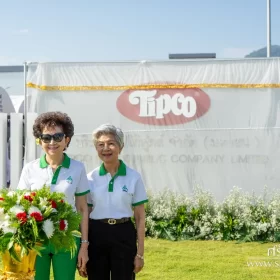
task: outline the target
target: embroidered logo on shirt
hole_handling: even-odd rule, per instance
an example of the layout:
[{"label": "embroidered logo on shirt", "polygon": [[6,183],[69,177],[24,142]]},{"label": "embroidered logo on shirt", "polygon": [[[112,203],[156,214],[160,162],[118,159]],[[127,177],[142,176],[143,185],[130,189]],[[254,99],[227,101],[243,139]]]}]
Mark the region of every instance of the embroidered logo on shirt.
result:
[{"label": "embroidered logo on shirt", "polygon": [[70,176],[66,179],[67,183],[72,184],[73,182],[73,180],[71,176]]},{"label": "embroidered logo on shirt", "polygon": [[125,184],[122,188],[122,189],[124,192],[128,192],[128,189]]}]

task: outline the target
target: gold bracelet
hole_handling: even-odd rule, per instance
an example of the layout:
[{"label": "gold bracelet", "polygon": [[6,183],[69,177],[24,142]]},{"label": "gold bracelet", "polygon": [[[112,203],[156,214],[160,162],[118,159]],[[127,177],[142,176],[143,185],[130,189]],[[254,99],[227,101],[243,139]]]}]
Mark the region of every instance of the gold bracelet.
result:
[{"label": "gold bracelet", "polygon": [[136,258],[137,257],[142,260],[144,260],[144,256],[140,255],[141,254],[136,254]]}]

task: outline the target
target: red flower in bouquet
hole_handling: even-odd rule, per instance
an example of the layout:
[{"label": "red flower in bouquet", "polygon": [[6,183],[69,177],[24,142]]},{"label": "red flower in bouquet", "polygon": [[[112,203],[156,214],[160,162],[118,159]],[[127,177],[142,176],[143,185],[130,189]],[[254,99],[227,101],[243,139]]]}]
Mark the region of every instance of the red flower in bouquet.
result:
[{"label": "red flower in bouquet", "polygon": [[27,221],[27,214],[25,212],[21,212],[17,214],[16,215],[17,219],[21,222],[21,225],[25,224]]},{"label": "red flower in bouquet", "polygon": [[69,223],[65,220],[60,220],[60,222],[59,227],[61,231],[67,230],[68,224]]},{"label": "red flower in bouquet", "polygon": [[56,209],[57,207],[57,203],[53,200],[51,200],[51,204],[52,208]]},{"label": "red flower in bouquet", "polygon": [[37,212],[34,212],[30,214],[30,217],[34,217],[36,221],[42,221],[43,219],[43,217],[41,213]]},{"label": "red flower in bouquet", "polygon": [[4,201],[4,198],[2,197],[0,197],[0,201]]},{"label": "red flower in bouquet", "polygon": [[41,212],[37,207],[31,206],[29,210],[29,214],[31,218],[32,217],[37,221],[42,221],[43,219],[42,213]]},{"label": "red flower in bouquet", "polygon": [[14,214],[12,215],[15,215],[16,219],[22,223],[20,223],[21,225],[26,223],[27,221],[27,214],[22,206],[18,205],[14,205],[14,206],[10,208],[10,212]]},{"label": "red flower in bouquet", "polygon": [[32,199],[31,195],[24,195],[24,199],[25,199],[31,202],[33,201],[33,197]]}]

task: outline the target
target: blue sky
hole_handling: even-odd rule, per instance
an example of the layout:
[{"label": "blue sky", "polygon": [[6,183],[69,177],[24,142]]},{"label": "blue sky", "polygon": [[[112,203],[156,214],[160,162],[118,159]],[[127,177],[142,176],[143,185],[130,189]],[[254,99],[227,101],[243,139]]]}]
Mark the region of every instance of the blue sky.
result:
[{"label": "blue sky", "polygon": [[[6,1],[2,0],[0,7],[1,11],[0,22],[0,65],[15,64],[20,64],[24,61],[91,61],[148,60],[167,60],[170,53],[216,52],[218,58],[235,58],[242,57],[254,50],[266,46],[266,0],[97,0],[40,0],[12,0]],[[280,0],[271,0],[272,8],[272,44],[280,44],[280,19],[279,15],[280,7]]]}]

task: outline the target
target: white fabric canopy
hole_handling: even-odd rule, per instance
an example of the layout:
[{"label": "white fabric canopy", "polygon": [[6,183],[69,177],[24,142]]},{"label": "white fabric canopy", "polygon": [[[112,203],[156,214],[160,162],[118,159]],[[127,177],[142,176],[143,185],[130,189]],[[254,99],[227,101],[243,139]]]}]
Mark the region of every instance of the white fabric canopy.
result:
[{"label": "white fabric canopy", "polygon": [[181,193],[191,193],[194,186],[199,185],[209,190],[218,198],[224,198],[235,184],[248,191],[261,192],[266,185],[269,189],[277,188],[280,180],[279,150],[280,120],[279,108],[280,94],[280,85],[279,58],[267,59],[171,61],[163,62],[78,63],[52,63],[32,64],[27,78],[29,102],[29,112],[63,111],[69,114],[75,124],[75,134],[68,152],[73,157],[84,162],[88,171],[96,167],[99,161],[91,141],[91,133],[98,125],[109,122],[122,128],[125,134],[125,147],[121,156],[127,164],[142,173],[147,187],[153,191],[161,191],[168,188]]},{"label": "white fabric canopy", "polygon": [[280,59],[276,58],[264,59],[247,59],[238,60],[204,60],[182,61],[173,61],[155,62],[145,61],[139,62],[99,63],[42,63],[38,64],[36,71],[29,75],[28,82],[36,85],[59,86],[114,86],[137,85],[166,83],[181,84],[241,84],[280,84],[280,77],[279,73]]}]

